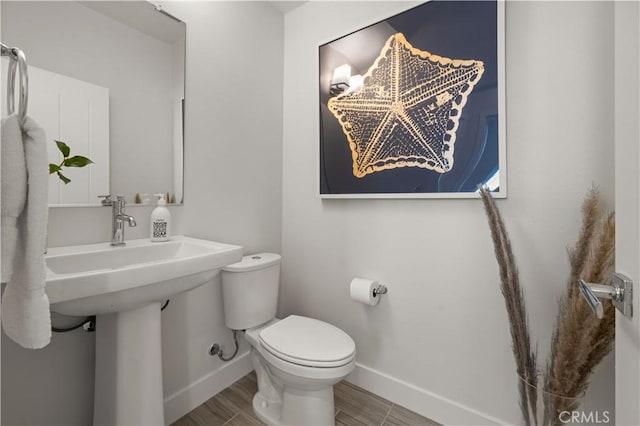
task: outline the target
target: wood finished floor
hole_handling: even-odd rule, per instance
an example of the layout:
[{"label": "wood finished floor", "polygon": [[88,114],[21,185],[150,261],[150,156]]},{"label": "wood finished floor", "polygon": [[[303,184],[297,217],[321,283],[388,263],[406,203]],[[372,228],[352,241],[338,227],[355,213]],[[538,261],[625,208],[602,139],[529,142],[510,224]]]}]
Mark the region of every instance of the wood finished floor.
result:
[{"label": "wood finished floor", "polygon": [[[334,393],[336,414],[335,421],[337,426],[431,426],[439,424],[345,381],[341,381],[334,388]],[[257,391],[256,374],[252,372],[173,423],[171,426],[253,426],[265,425],[253,414],[252,403],[253,396]]]}]

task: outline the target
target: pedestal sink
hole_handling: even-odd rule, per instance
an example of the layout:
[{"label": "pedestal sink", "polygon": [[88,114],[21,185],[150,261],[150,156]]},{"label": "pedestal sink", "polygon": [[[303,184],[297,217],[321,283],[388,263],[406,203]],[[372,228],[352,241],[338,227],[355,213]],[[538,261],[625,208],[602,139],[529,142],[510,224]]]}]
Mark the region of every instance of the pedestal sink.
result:
[{"label": "pedestal sink", "polygon": [[146,239],[128,241],[125,247],[113,247],[107,243],[51,248],[46,255],[47,275],[46,291],[53,311],[63,314],[79,316],[96,315],[96,369],[95,380],[94,425],[164,425],[161,352],[160,306],[166,299],[199,286],[214,278],[223,266],[241,261],[243,247],[182,236],[178,236],[167,242],[153,243]]}]

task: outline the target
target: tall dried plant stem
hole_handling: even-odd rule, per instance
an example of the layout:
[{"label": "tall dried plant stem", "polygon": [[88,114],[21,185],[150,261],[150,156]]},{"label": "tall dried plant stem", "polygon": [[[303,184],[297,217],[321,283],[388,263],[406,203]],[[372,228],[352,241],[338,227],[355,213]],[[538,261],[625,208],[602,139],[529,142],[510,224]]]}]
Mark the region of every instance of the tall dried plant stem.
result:
[{"label": "tall dried plant stem", "polygon": [[570,276],[568,284],[568,298],[572,300],[579,294],[578,281],[587,264],[592,247],[600,209],[600,205],[599,194],[596,188],[592,188],[587,194],[583,202],[582,209],[582,225],[579,232],[578,240],[573,248],[568,249],[570,265]]},{"label": "tall dried plant stem", "polygon": [[583,218],[579,237],[574,247],[569,252],[571,271],[565,295],[559,302],[560,308],[552,338],[550,358],[547,364],[545,378],[545,390],[552,396],[545,404],[545,424],[559,424],[559,412],[577,409],[579,398],[586,390],[591,373],[604,357],[612,349],[614,336],[615,310],[610,302],[604,303],[604,316],[601,321],[595,317],[579,293],[578,280],[583,279],[590,282],[603,282],[609,275],[613,267],[615,252],[615,223],[613,213],[601,220],[599,194],[595,188],[590,190],[584,201],[582,210]]},{"label": "tall dried plant stem", "polygon": [[537,380],[536,353],[532,351],[528,323],[523,295],[513,254],[510,241],[499,211],[490,193],[486,188],[480,187],[479,190],[488,220],[500,273],[501,289],[504,298],[507,311],[512,339],[512,348],[516,364],[517,373],[520,378],[519,384],[520,406],[526,425],[537,424],[537,397],[536,390]]}]

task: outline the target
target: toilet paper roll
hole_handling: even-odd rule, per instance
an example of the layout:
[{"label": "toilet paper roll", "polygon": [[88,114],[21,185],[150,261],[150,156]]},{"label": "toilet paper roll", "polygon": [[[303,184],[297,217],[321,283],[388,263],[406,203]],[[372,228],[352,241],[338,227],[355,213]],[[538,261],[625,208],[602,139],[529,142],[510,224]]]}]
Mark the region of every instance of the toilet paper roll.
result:
[{"label": "toilet paper roll", "polygon": [[374,291],[379,285],[377,281],[361,278],[355,278],[351,281],[350,288],[350,296],[352,300],[365,304],[373,306],[377,305],[380,299],[380,295],[376,295]]}]

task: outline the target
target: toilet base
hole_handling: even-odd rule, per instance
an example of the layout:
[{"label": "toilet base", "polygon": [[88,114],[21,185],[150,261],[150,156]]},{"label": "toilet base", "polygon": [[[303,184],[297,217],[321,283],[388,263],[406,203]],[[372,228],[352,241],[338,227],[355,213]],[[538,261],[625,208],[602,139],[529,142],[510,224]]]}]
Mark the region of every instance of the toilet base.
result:
[{"label": "toilet base", "polygon": [[286,373],[273,366],[269,366],[255,348],[251,346],[251,359],[256,373],[258,385],[258,391],[253,399],[253,410],[257,417],[264,422],[270,425],[315,426],[333,426],[335,422],[333,384],[342,377],[327,381],[311,381],[307,379],[297,378]]},{"label": "toilet base", "polygon": [[276,425],[280,424],[280,419],[282,412],[282,403],[275,402],[271,402],[266,399],[258,392],[254,395],[253,400],[253,408],[254,412],[259,419],[269,425]]},{"label": "toilet base", "polygon": [[284,398],[281,425],[292,425],[309,426],[314,425],[331,426],[335,425],[335,416],[333,386],[326,387],[320,390],[313,391],[305,390],[301,390],[285,386],[283,397]]},{"label": "toilet base", "polygon": [[253,399],[253,408],[254,412],[259,419],[269,425],[322,426],[331,426],[335,425],[335,414],[333,394],[333,386],[316,391],[301,390],[285,387],[283,394],[283,402],[272,402],[268,400],[258,392]]}]

